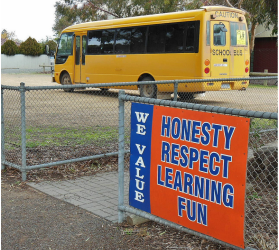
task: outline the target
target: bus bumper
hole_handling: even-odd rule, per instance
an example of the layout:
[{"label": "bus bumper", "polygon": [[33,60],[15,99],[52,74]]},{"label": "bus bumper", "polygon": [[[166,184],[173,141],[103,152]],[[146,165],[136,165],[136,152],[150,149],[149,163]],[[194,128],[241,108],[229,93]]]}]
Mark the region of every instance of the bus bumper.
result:
[{"label": "bus bumper", "polygon": [[[226,82],[228,81],[208,82],[199,82],[183,83],[179,83],[178,86],[178,92],[204,92],[209,91],[230,90],[241,90],[246,89],[249,85],[249,80],[245,80],[247,81],[232,81]],[[174,92],[174,84],[159,84],[158,86],[157,84],[158,91],[163,92]]]}]

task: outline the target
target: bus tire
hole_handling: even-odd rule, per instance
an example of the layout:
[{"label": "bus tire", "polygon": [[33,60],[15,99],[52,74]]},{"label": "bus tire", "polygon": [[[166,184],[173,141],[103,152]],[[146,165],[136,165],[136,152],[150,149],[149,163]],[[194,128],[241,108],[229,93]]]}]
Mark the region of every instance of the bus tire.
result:
[{"label": "bus tire", "polygon": [[[61,84],[64,85],[72,85],[71,79],[69,74],[68,73],[64,73],[61,78]],[[62,89],[66,92],[73,92],[74,90],[74,88],[70,88],[72,89]]]},{"label": "bus tire", "polygon": [[177,93],[180,98],[180,99],[185,100],[191,100],[195,98],[194,93],[190,92],[179,92]]},{"label": "bus tire", "polygon": [[[154,84],[148,84],[144,85],[140,85],[139,90],[140,88],[140,95],[141,97],[152,98],[157,98],[157,86]],[[140,81],[154,81],[153,77],[147,76],[145,77]]]}]

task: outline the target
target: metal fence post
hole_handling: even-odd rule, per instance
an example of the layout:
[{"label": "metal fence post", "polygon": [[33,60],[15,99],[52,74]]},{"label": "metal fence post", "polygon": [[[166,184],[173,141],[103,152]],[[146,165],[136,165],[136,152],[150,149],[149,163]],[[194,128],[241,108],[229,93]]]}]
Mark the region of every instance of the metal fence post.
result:
[{"label": "metal fence post", "polygon": [[177,93],[178,85],[178,81],[175,81],[174,84],[174,99],[172,100],[177,101]]},{"label": "metal fence post", "polygon": [[4,125],[4,91],[1,87],[1,170],[4,170],[5,168],[4,161],[5,163],[5,142]]},{"label": "metal fence post", "polygon": [[[124,204],[124,158],[125,153],[124,132],[124,102],[121,98],[125,93],[125,91],[120,89],[119,94],[119,138],[118,159],[118,207],[123,206]],[[123,222],[125,213],[118,208],[118,222],[121,223]]]},{"label": "metal fence post", "polygon": [[25,91],[26,91],[25,87],[25,83],[21,82],[20,85],[21,106],[21,142],[22,160],[21,168],[22,176],[22,181],[26,181],[26,126],[25,105]]}]

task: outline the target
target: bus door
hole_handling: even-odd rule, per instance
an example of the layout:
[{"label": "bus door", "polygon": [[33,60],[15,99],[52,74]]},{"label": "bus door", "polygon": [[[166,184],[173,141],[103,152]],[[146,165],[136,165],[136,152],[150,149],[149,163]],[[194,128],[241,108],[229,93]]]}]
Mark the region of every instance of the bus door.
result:
[{"label": "bus door", "polygon": [[84,83],[86,83],[85,76],[85,63],[86,45],[87,41],[86,36],[87,35],[77,34],[75,36],[75,65],[74,69],[75,73],[74,74],[75,84]]},{"label": "bus door", "polygon": [[[211,21],[211,25],[210,30],[212,31],[211,34],[210,38],[211,52],[211,77],[215,78],[229,78],[230,76],[230,41],[229,22],[223,21]],[[230,88],[229,84],[222,84],[221,88]]]}]

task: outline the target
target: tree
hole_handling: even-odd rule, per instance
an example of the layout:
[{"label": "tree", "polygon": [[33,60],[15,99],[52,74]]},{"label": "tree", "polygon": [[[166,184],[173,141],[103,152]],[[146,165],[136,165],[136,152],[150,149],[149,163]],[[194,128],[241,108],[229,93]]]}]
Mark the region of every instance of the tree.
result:
[{"label": "tree", "polygon": [[24,54],[25,55],[37,56],[42,54],[42,49],[40,45],[36,40],[36,39],[29,37],[27,40],[20,44],[20,53]]},{"label": "tree", "polygon": [[269,29],[270,24],[271,25],[273,26],[272,35],[278,34],[278,1],[276,0],[265,0],[266,8],[266,12],[270,14],[268,16],[267,14],[266,27]]},{"label": "tree", "polygon": [[61,31],[61,23],[66,24],[67,20],[67,25],[81,22],[99,20],[108,18],[108,14],[119,18],[124,17],[170,12],[199,8],[205,5],[221,5],[240,9],[246,11],[246,18],[248,23],[251,27],[250,50],[252,53],[254,46],[255,34],[255,30],[258,24],[264,24],[268,27],[270,24],[274,25],[273,34],[277,34],[277,24],[278,20],[277,11],[277,0],[193,0],[190,2],[187,0],[117,0],[119,1],[111,0],[62,0],[55,4],[57,18],[53,29],[59,34]]},{"label": "tree", "polygon": [[9,32],[5,29],[3,29],[1,33],[1,38],[3,39],[10,40],[14,40],[15,36],[15,32]]},{"label": "tree", "polygon": [[1,54],[12,55],[14,55],[18,53],[19,51],[19,49],[15,42],[11,40],[7,40],[1,47]]},{"label": "tree", "polygon": [[73,21],[69,21],[67,16],[63,16],[56,13],[55,23],[52,29],[55,33],[56,36],[59,37],[60,37],[62,30],[63,30],[67,27],[73,24],[75,22]]},{"label": "tree", "polygon": [[62,0],[55,3],[56,13],[56,17],[55,24],[53,30],[59,35],[63,29],[73,24],[83,22],[108,19],[110,16],[120,18],[133,16],[144,15],[169,12],[183,10],[187,0],[163,0],[152,0],[154,1],[146,0],[117,0],[119,1],[111,0]]}]

